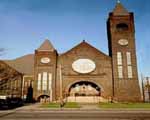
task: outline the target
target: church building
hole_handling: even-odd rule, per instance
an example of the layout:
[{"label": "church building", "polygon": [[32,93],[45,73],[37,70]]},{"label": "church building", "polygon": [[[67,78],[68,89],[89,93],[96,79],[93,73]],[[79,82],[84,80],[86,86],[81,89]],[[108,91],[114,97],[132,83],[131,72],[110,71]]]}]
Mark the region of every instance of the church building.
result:
[{"label": "church building", "polygon": [[49,40],[45,40],[41,46],[35,50],[35,54],[29,54],[19,58],[12,60],[0,60],[0,95],[3,95],[19,97],[26,99],[29,94],[29,88],[31,87],[33,90],[33,95],[32,95],[35,100],[39,101],[47,97],[49,101],[55,101],[68,98],[68,100],[73,101],[73,97],[77,99],[79,96],[83,102],[85,100],[93,96],[103,98],[103,100],[111,99],[115,101],[122,102],[136,102],[141,101],[141,97],[139,83],[138,79],[137,64],[136,55],[135,36],[134,15],[132,12],[128,12],[119,1],[112,12],[110,12],[107,21],[107,27],[108,43],[109,55],[102,52],[96,48],[92,46],[84,40],[80,43],[71,49],[60,55]]}]

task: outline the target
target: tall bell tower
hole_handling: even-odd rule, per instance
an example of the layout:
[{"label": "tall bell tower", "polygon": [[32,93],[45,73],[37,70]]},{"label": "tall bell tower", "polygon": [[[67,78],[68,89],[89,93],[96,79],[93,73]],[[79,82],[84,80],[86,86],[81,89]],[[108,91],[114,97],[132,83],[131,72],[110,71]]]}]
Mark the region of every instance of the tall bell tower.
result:
[{"label": "tall bell tower", "polygon": [[133,13],[127,11],[122,4],[118,1],[114,9],[109,15],[107,23],[108,42],[109,48],[109,53],[110,57],[112,57],[113,85],[113,94],[114,100],[121,101],[130,101],[132,102],[141,100],[140,93],[139,83],[138,79],[137,64],[136,56],[135,37],[134,17]]},{"label": "tall bell tower", "polygon": [[35,51],[34,68],[34,80],[35,78],[34,87],[34,97],[36,100],[40,100],[42,98],[47,98],[51,101],[55,100],[56,88],[56,74],[57,56],[57,52],[49,40],[46,39],[40,47],[36,50]]}]

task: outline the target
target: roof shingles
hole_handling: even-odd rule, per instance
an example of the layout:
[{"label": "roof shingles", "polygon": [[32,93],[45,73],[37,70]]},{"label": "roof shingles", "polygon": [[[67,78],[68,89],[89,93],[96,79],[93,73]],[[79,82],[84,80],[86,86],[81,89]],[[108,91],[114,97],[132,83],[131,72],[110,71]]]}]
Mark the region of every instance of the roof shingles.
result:
[{"label": "roof shingles", "polygon": [[115,7],[113,11],[113,14],[116,15],[129,15],[129,11],[128,13],[127,9],[125,9],[123,5],[119,2],[118,2]]},{"label": "roof shingles", "polygon": [[47,38],[43,43],[37,50],[40,51],[54,51],[55,50],[53,46],[49,40]]}]

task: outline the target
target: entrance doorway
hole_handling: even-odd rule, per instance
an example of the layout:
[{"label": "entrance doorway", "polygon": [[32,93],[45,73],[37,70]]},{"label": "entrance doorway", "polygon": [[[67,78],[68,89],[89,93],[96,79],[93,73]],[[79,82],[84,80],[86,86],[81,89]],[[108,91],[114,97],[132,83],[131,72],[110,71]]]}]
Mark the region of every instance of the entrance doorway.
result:
[{"label": "entrance doorway", "polygon": [[98,86],[94,83],[86,81],[83,81],[75,83],[70,87],[69,92],[69,96],[100,96],[101,94],[101,90],[99,86]]},{"label": "entrance doorway", "polygon": [[101,92],[101,88],[99,86],[92,82],[86,81],[79,81],[81,82],[77,82],[72,85],[71,86],[69,89],[69,95],[67,100],[70,102],[83,102],[96,103],[100,101]]},{"label": "entrance doorway", "polygon": [[38,100],[38,102],[44,103],[48,103],[50,100],[50,96],[46,95],[40,95],[37,100]]}]

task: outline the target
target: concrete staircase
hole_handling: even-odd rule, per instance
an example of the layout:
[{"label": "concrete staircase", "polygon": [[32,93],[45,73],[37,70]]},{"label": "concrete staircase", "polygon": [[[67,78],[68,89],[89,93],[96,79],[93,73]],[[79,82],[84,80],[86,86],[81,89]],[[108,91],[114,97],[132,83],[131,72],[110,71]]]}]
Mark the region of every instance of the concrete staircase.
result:
[{"label": "concrete staircase", "polygon": [[70,96],[67,98],[67,102],[72,102],[85,103],[95,103],[104,102],[108,102],[108,100],[102,97],[96,96],[81,96],[73,97],[75,96]]}]

